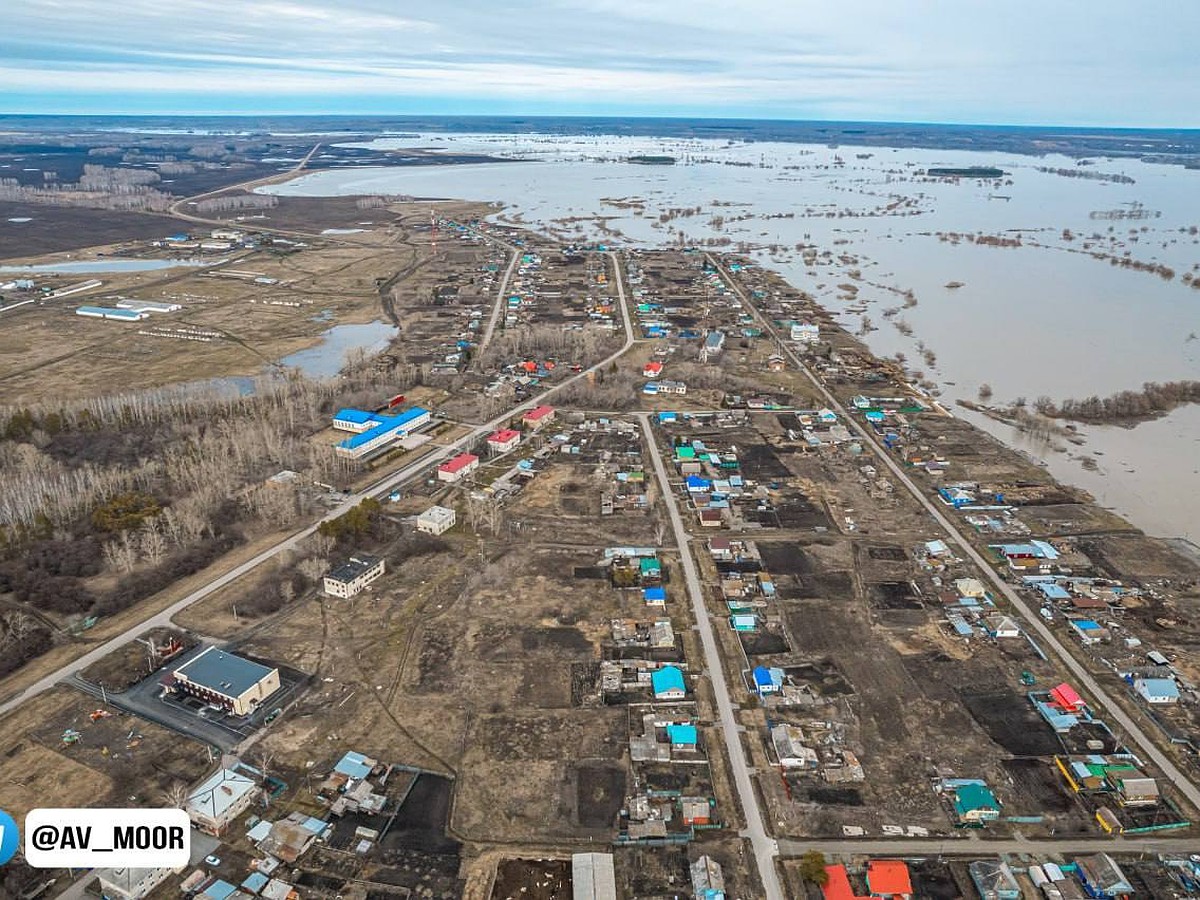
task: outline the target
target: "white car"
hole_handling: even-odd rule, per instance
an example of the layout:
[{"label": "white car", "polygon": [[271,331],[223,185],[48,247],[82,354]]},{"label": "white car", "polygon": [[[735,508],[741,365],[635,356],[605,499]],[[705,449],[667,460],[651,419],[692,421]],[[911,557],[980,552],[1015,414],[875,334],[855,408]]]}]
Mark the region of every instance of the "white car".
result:
[{"label": "white car", "polygon": [[204,858],[204,863],[211,867],[218,867],[221,862],[220,858],[214,855],[209,855]]}]

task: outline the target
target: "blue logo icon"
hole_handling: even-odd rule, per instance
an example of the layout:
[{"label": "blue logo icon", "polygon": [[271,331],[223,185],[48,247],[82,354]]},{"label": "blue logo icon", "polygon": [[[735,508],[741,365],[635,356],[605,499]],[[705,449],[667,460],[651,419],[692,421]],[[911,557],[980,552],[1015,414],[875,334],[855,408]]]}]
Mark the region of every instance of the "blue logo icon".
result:
[{"label": "blue logo icon", "polygon": [[8,863],[13,857],[18,849],[19,839],[19,834],[17,825],[13,818],[4,812],[0,810],[0,866]]}]

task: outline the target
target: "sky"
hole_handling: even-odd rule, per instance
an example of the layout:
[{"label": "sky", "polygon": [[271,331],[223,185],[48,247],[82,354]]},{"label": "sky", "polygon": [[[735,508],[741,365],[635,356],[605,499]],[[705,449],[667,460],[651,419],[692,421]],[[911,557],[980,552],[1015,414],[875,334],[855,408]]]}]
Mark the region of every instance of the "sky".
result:
[{"label": "sky", "polygon": [[120,114],[643,115],[1148,127],[1200,127],[1200,3],[1183,0],[1006,0],[656,0],[444,0],[417,4],[406,0],[23,0],[6,5],[0,36],[0,113]]}]

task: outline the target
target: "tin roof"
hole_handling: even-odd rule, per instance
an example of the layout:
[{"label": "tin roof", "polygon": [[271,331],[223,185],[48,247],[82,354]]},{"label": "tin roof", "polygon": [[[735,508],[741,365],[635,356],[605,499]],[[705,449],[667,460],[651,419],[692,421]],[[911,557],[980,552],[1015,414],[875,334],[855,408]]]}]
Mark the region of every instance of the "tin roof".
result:
[{"label": "tin roof", "polygon": [[174,670],[175,675],[183,675],[187,681],[225,696],[235,698],[241,695],[275,670],[211,646]]}]

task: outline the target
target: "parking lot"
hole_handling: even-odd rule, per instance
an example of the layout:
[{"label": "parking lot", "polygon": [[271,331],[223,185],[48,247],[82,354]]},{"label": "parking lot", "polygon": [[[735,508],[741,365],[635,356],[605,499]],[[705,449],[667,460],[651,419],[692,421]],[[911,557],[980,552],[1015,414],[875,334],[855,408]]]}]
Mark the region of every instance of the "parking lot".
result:
[{"label": "parking lot", "polygon": [[206,647],[201,645],[173,660],[170,666],[160,670],[120,693],[103,693],[99,687],[77,676],[73,682],[76,687],[117,707],[191,738],[228,751],[260,729],[273,711],[286,709],[298,696],[309,678],[303,672],[279,666],[281,688],[249,716],[237,716],[210,706],[200,699],[169,690],[164,683],[169,680],[171,672],[201,653]]}]

